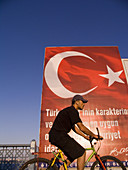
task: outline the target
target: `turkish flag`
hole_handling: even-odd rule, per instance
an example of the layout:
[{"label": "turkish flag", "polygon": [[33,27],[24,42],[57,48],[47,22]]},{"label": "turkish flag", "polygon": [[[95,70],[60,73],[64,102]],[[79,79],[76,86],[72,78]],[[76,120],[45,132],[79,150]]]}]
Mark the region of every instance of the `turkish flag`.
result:
[{"label": "turkish flag", "polygon": [[[49,144],[48,139],[48,133],[56,116],[60,110],[70,105],[72,98],[75,94],[80,94],[89,101],[85,106],[84,110],[80,112],[80,116],[84,124],[89,128],[96,134],[96,127],[98,126],[100,130],[101,134],[104,138],[103,145],[101,151],[101,155],[110,154],[114,155],[116,153],[115,148],[118,150],[118,157],[123,160],[127,159],[126,158],[126,152],[121,153],[120,150],[127,147],[128,140],[128,136],[127,131],[128,127],[127,123],[128,117],[128,88],[119,52],[117,47],[47,47],[45,50],[45,57],[43,75],[42,100],[41,109],[40,132],[40,152],[50,152],[55,148]],[[81,138],[77,139],[81,145],[86,146],[89,144]],[[75,134],[71,132],[74,138],[79,138]]]}]

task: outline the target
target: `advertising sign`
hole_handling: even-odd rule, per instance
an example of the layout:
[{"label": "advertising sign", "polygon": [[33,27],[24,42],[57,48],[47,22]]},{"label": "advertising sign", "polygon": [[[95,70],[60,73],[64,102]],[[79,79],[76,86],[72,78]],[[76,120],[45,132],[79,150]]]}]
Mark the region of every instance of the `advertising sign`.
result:
[{"label": "advertising sign", "polygon": [[[88,127],[92,132],[96,133],[96,127],[98,127],[100,131],[100,135],[104,137],[100,151],[99,151],[101,155],[110,155],[115,156],[121,160],[125,162],[128,158],[128,92],[128,88],[125,75],[118,48],[119,47],[112,47],[47,47],[45,50],[45,58],[43,74],[42,101],[41,108],[40,131],[40,142],[39,149],[43,156],[47,153],[51,152],[56,148],[49,143],[49,138],[48,134],[55,118],[60,110],[71,105],[71,100],[74,95],[79,94],[89,101],[85,106],[83,110],[79,112],[84,125]],[[83,147],[89,147],[89,142],[71,131],[70,135],[74,137]]]}]

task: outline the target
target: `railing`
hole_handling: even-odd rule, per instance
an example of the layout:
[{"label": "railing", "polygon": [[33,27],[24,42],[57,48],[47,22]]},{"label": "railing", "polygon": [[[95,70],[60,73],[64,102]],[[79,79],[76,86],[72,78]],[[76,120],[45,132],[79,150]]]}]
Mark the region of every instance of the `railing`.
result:
[{"label": "railing", "polygon": [[11,145],[1,144],[0,147],[0,170],[18,170],[21,165],[25,162],[33,157],[32,152],[36,151],[36,149],[37,149],[35,140],[32,140],[31,144],[9,144]]}]

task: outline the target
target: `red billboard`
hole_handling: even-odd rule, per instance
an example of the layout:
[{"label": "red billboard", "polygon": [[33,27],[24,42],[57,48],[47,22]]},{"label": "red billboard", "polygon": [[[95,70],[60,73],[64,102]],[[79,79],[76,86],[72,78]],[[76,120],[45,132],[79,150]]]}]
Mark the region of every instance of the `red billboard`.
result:
[{"label": "red billboard", "polygon": [[[101,155],[112,155],[117,157],[123,161],[127,160],[128,144],[128,88],[125,75],[118,48],[119,47],[112,47],[47,47],[45,50],[45,57],[43,75],[42,99],[41,108],[40,131],[40,137],[39,152],[41,152],[43,157],[47,153],[53,151],[55,147],[49,143],[49,138],[48,134],[51,127],[56,116],[60,110],[71,105],[71,101],[73,96],[77,94],[81,95],[89,101],[85,106],[83,111],[80,111],[80,116],[84,124],[96,134],[96,127],[99,127],[100,133],[104,138],[100,152]],[[85,147],[89,146],[89,142],[84,139],[73,132],[69,134],[74,137],[81,145]]]}]

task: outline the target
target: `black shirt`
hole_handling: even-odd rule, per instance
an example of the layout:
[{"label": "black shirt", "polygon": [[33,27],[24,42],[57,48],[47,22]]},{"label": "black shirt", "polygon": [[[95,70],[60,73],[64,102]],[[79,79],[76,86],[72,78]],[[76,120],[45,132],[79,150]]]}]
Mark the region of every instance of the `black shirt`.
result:
[{"label": "black shirt", "polygon": [[70,132],[71,129],[73,129],[74,125],[79,122],[82,122],[79,116],[79,112],[76,110],[74,106],[69,106],[71,107],[68,107],[60,111],[57,116],[53,124],[53,126],[51,130],[61,131],[62,132],[66,133]]}]

